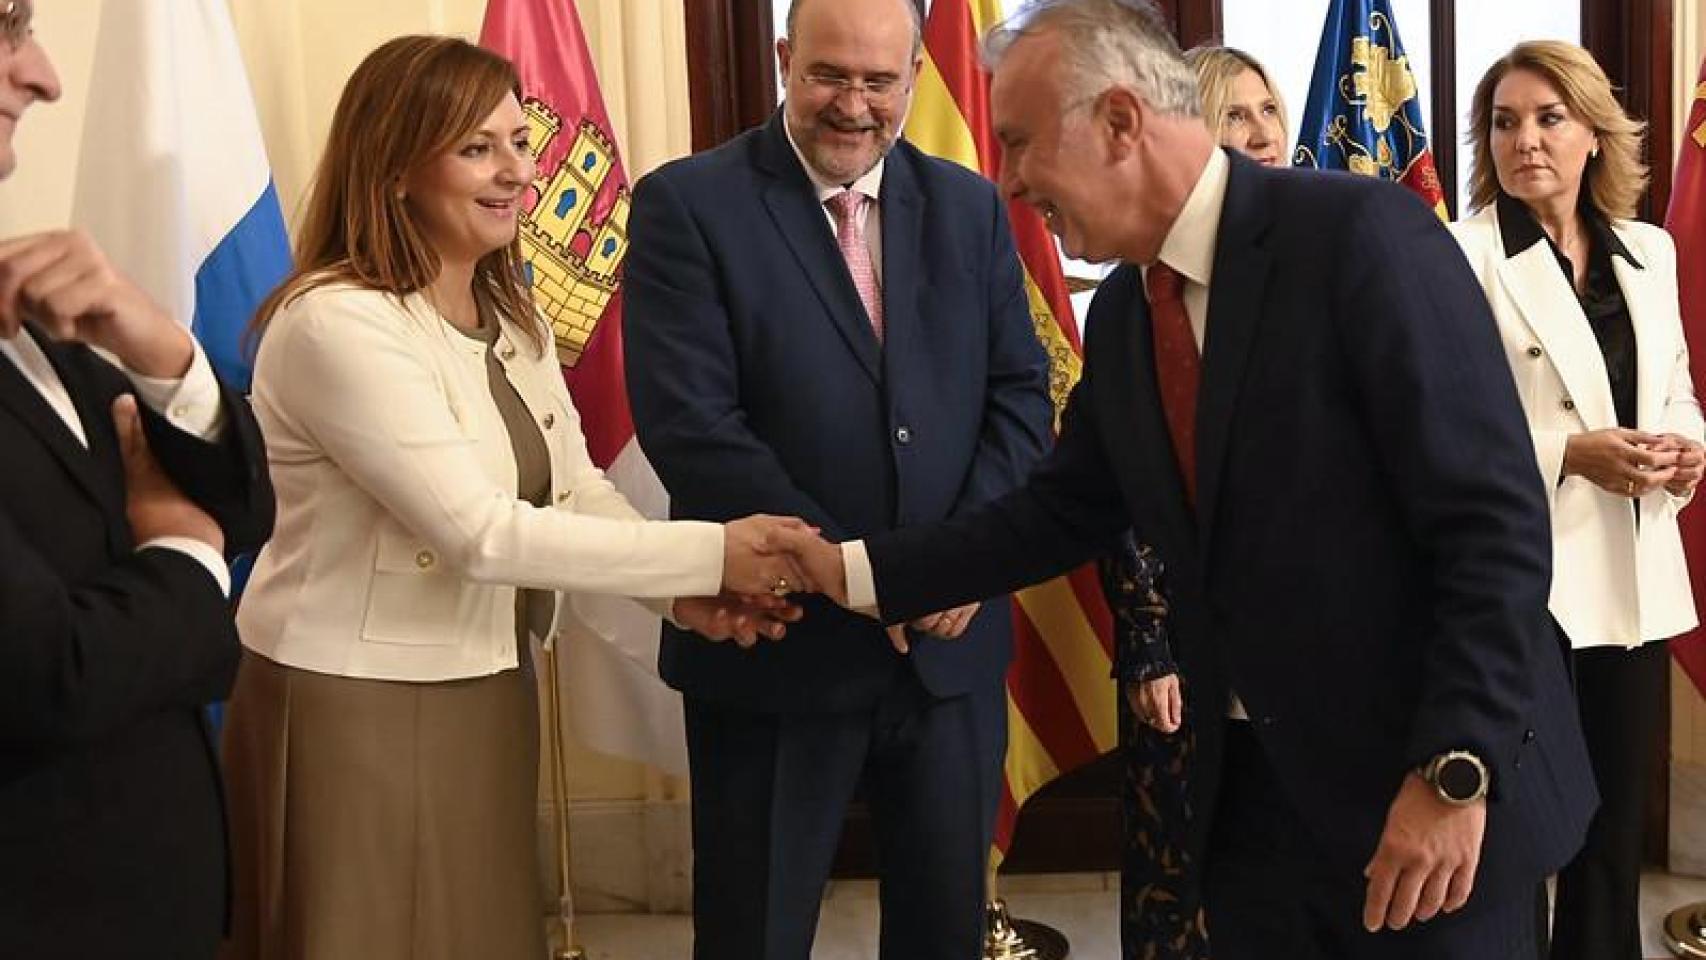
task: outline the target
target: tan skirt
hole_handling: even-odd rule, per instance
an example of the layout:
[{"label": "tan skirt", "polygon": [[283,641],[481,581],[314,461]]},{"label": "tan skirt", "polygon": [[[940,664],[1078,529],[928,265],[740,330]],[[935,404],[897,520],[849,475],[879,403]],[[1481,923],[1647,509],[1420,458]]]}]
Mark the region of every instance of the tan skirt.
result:
[{"label": "tan skirt", "polygon": [[223,746],[234,863],[233,933],[222,954],[228,960],[537,960],[545,955],[536,824],[538,741],[536,708],[530,677],[520,669],[472,680],[414,683],[353,679],[293,669],[245,651],[226,720]]}]

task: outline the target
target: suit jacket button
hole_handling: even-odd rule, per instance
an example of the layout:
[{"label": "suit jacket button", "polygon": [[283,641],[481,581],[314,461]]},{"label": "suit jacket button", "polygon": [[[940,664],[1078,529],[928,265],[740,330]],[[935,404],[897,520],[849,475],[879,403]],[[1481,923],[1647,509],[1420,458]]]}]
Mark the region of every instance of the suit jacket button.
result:
[{"label": "suit jacket button", "polygon": [[543,427],[548,430],[554,428],[555,418],[553,413],[547,413],[542,420]]},{"label": "suit jacket button", "polygon": [[1572,399],[1564,399],[1561,405],[1564,410],[1569,411],[1575,410],[1576,406]]},{"label": "suit jacket button", "polygon": [[423,570],[430,569],[436,563],[436,559],[433,553],[428,550],[422,550],[416,554],[415,561],[417,567]]},{"label": "suit jacket button", "polygon": [[1524,731],[1523,740],[1523,744],[1532,743],[1536,738],[1536,732],[1532,729],[1528,729]]},{"label": "suit jacket button", "polygon": [[912,433],[909,427],[903,425],[897,428],[894,435],[896,441],[900,444],[905,445],[910,443],[912,439]]},{"label": "suit jacket button", "polygon": [[1532,358],[1540,358],[1543,354],[1543,349],[1536,345],[1528,347],[1527,354]]}]

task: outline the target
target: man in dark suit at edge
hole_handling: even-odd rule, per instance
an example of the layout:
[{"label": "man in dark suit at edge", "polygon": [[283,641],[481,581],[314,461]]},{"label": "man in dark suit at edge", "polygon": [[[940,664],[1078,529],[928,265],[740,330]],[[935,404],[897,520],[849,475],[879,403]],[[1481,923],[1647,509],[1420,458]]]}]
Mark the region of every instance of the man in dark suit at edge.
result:
[{"label": "man in dark suit at edge", "polygon": [[[216,760],[203,706],[227,694],[239,654],[224,554],[256,549],[271,530],[272,500],[260,437],[241,397],[222,386],[189,332],[110,266],[92,241],[77,233],[52,232],[0,241],[0,617],[0,954],[10,957],[213,958],[227,914],[226,837]],[[31,3],[12,0],[0,6],[0,175],[15,167],[11,138],[18,118],[33,101],[57,99],[60,88],[51,64],[31,34]]]}]

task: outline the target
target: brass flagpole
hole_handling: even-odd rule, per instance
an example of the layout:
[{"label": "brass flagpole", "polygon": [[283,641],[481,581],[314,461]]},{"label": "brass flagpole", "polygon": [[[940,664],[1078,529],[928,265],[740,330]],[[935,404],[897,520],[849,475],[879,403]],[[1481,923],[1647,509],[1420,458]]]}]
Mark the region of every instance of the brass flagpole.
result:
[{"label": "brass flagpole", "polygon": [[558,895],[549,939],[552,960],[587,960],[587,955],[574,938],[575,914],[571,886],[570,828],[567,807],[568,793],[562,727],[562,716],[557,653],[557,641],[541,644],[547,677],[546,688],[552,810],[554,821],[556,878]]},{"label": "brass flagpole", "polygon": [[998,869],[992,859],[987,875],[986,925],[985,944],[982,956],[983,960],[1067,960],[1070,954],[1070,944],[1066,937],[1058,930],[1036,921],[1012,918],[997,891]]},{"label": "brass flagpole", "polygon": [[1706,960],[1706,901],[1677,909],[1669,914],[1664,923],[1664,930],[1667,946],[1677,957],[1689,960]]}]

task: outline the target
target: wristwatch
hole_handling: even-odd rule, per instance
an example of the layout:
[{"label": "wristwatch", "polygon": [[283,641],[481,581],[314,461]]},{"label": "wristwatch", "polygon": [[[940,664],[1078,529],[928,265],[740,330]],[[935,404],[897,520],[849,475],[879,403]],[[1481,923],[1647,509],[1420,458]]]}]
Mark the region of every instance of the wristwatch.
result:
[{"label": "wristwatch", "polygon": [[1453,750],[1439,755],[1429,760],[1416,772],[1433,787],[1441,800],[1455,806],[1466,806],[1483,800],[1487,795],[1490,784],[1489,772],[1484,762],[1473,753],[1462,750]]}]

